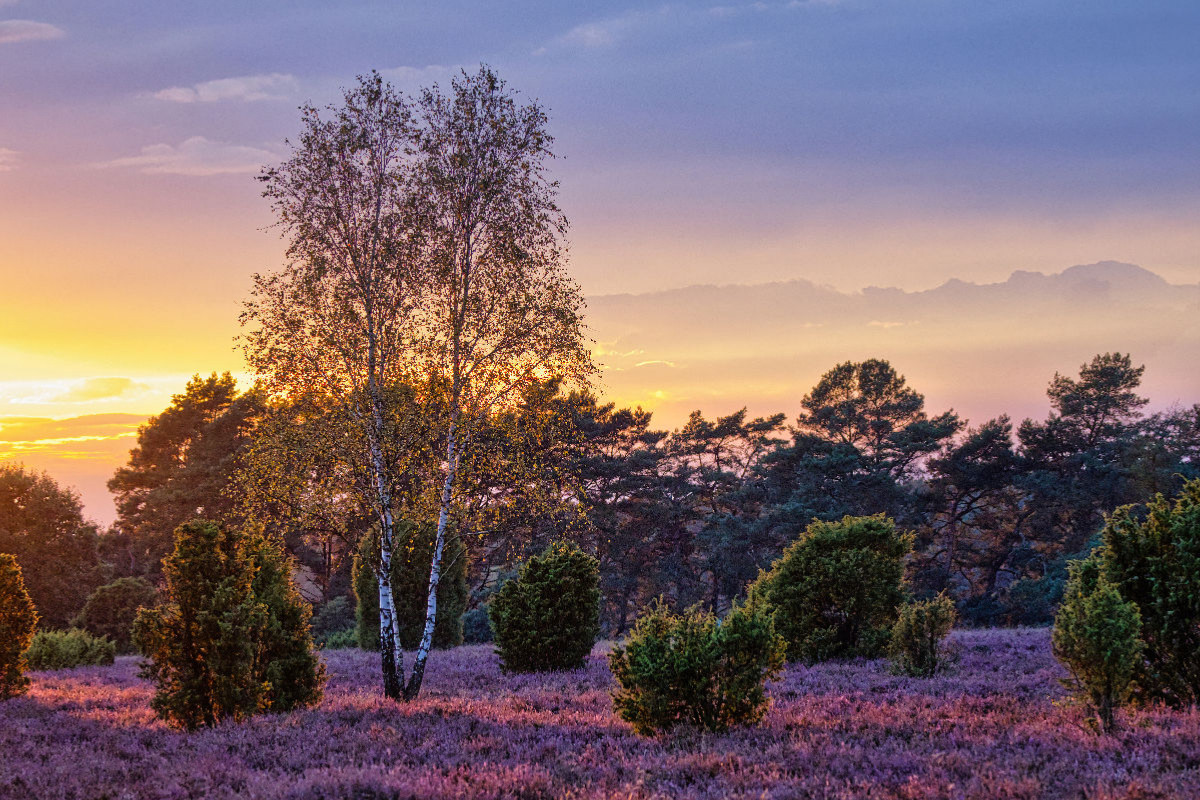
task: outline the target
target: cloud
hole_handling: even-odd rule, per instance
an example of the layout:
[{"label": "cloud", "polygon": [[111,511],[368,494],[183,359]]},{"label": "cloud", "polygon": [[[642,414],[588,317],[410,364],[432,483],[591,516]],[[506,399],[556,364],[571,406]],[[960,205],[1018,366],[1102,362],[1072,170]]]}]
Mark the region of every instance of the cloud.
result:
[{"label": "cloud", "polygon": [[146,416],[115,413],[111,414],[94,414],[62,419],[39,417],[0,417],[0,457],[31,451],[45,451],[62,450],[65,444],[69,450],[77,450],[80,443],[120,440],[136,436],[138,427],[146,421]]},{"label": "cloud", "polygon": [[149,385],[124,377],[102,377],[87,379],[79,382],[67,391],[55,397],[51,398],[50,402],[69,403],[89,402],[99,400],[120,398],[150,390]]},{"label": "cloud", "polygon": [[0,172],[10,171],[14,169],[18,158],[18,152],[10,149],[0,147]]},{"label": "cloud", "polygon": [[58,39],[66,35],[62,29],[52,24],[27,20],[0,20],[0,44],[5,44],[26,41],[37,41]]},{"label": "cloud", "polygon": [[671,12],[670,7],[664,6],[654,11],[633,11],[603,20],[580,24],[571,29],[554,41],[556,45],[594,49],[610,47],[638,31],[651,26],[667,18]]},{"label": "cloud", "polygon": [[169,174],[193,176],[206,176],[232,174],[252,174],[258,172],[263,165],[277,159],[277,155],[267,150],[246,146],[212,141],[202,136],[187,138],[178,147],[167,144],[156,144],[143,147],[139,155],[120,158],[95,165],[104,168],[132,168],[147,174]]},{"label": "cloud", "polygon": [[907,323],[899,321],[889,321],[871,320],[866,324],[871,327],[878,327],[886,329],[905,326]]},{"label": "cloud", "polygon": [[203,103],[225,101],[240,101],[245,102],[286,99],[294,95],[297,89],[297,81],[293,75],[280,73],[225,78],[198,83],[188,87],[171,87],[152,93],[154,98],[163,101],[181,103]]},{"label": "cloud", "polygon": [[655,359],[657,360],[648,360],[639,362],[634,365],[636,367],[640,367],[662,365],[671,368],[676,368],[677,364],[672,361]]}]

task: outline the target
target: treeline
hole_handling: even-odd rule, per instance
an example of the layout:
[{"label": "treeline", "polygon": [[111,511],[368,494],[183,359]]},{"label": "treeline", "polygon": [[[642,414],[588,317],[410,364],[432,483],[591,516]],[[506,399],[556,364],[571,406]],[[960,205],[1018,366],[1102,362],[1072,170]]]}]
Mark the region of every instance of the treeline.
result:
[{"label": "treeline", "polygon": [[[801,411],[790,424],[785,414],[750,419],[744,411],[710,420],[697,411],[676,431],[656,430],[646,410],[615,407],[588,392],[563,392],[555,382],[530,383],[515,403],[475,430],[474,457],[463,466],[451,547],[463,549],[475,608],[530,554],[563,537],[574,540],[599,560],[603,631],[617,638],[657,596],[679,607],[700,603],[722,613],[811,521],[885,513],[916,537],[906,579],[917,598],[949,593],[965,622],[982,625],[1048,623],[1062,594],[1068,561],[1090,551],[1108,511],[1162,493],[1173,496],[1187,478],[1200,476],[1200,405],[1148,414],[1138,389],[1143,369],[1124,354],[1102,354],[1083,365],[1077,377],[1055,375],[1049,384],[1050,416],[1014,425],[1006,416],[971,427],[951,411],[930,414],[918,392],[884,360],[838,364],[801,400]],[[118,578],[140,577],[157,584],[177,526],[198,517],[235,523],[263,522],[304,567],[306,595],[318,605],[350,595],[351,561],[360,541],[372,530],[372,514],[355,503],[354,473],[340,467],[325,442],[345,425],[327,418],[311,395],[301,404],[268,403],[256,387],[240,393],[232,376],[195,377],[166,410],[143,426],[129,460],[109,481],[120,514],[107,533],[84,521],[78,500],[47,477],[9,466],[0,471],[0,551],[16,554],[44,627],[62,628],[76,621],[92,589]],[[391,429],[406,435],[384,452],[404,451],[403,482],[393,488],[397,517],[426,524],[437,486],[439,441],[412,434],[444,399],[436,387],[400,387],[390,393]]]}]

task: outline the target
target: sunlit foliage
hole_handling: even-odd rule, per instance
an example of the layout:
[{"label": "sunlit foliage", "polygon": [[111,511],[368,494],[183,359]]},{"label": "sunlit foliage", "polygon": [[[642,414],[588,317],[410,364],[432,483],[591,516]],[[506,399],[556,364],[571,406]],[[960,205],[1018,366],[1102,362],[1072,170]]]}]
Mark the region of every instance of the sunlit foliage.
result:
[{"label": "sunlit foliage", "polygon": [[771,614],[760,608],[735,607],[722,619],[695,606],[678,616],[671,613],[665,604],[659,601],[637,621],[627,640],[609,654],[609,663],[619,687],[612,693],[615,711],[641,734],[648,735],[684,724],[715,732],[725,732],[728,728],[759,723],[769,707],[764,682],[778,676],[785,662],[786,641],[775,632]]}]

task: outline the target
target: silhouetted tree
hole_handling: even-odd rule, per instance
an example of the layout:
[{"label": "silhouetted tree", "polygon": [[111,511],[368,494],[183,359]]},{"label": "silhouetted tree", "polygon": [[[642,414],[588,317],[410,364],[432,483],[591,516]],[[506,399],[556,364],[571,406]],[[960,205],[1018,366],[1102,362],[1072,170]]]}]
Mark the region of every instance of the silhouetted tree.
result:
[{"label": "silhouetted tree", "polygon": [[91,591],[103,581],[104,575],[98,552],[98,531],[95,524],[85,521],[80,500],[76,492],[60,487],[48,474],[27,470],[22,465],[4,464],[0,466],[0,553],[12,554],[20,565],[25,587],[33,601],[42,625],[49,628],[64,628],[83,605]]},{"label": "silhouetted tree", "polygon": [[230,519],[237,500],[229,490],[263,409],[264,398],[257,389],[238,394],[236,381],[228,372],[203,378],[194,375],[182,393],[174,396],[169,407],[139,428],[137,444],[130,452],[128,464],[118,469],[107,485],[114,495],[118,514],[112,530],[102,541],[104,555],[112,561],[119,575],[145,575],[153,580],[161,576],[161,561],[173,548],[174,530],[182,523],[198,516],[216,520]]}]

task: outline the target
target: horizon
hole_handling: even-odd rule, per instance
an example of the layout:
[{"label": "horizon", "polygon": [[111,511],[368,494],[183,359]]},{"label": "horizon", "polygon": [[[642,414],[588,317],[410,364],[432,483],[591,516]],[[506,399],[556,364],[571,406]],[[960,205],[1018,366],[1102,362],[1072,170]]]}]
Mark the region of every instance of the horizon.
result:
[{"label": "horizon", "polygon": [[[821,339],[804,354],[807,371],[763,388],[753,374],[726,376],[726,383],[741,387],[696,395],[700,378],[673,383],[661,373],[687,371],[672,350],[686,344],[690,331],[662,341],[652,333],[635,332],[631,353],[610,347],[621,340],[629,344],[629,334],[615,329],[639,316],[628,309],[614,315],[611,309],[599,319],[605,330],[592,329],[596,359],[607,366],[593,387],[604,401],[651,411],[654,430],[676,430],[693,410],[711,419],[746,407],[751,418],[783,412],[791,425],[800,409],[800,402],[824,372],[842,361],[881,358],[890,362],[926,400],[926,412],[931,416],[952,408],[973,426],[1006,413],[1016,424],[1027,418],[1044,419],[1051,407],[1044,391],[1056,372],[1070,376],[1094,354],[1110,351],[1129,352],[1135,363],[1146,363],[1147,373],[1140,391],[1149,399],[1147,414],[1200,401],[1200,376],[1179,368],[1181,360],[1200,349],[1200,333],[1181,329],[1148,345],[1152,358],[1111,341],[1090,350],[1086,342],[1071,341],[1066,353],[1051,348],[1020,367],[1018,381],[1007,372],[989,384],[984,378],[993,364],[984,359],[969,391],[957,390],[950,375],[938,375],[935,349],[918,356],[895,342],[898,329],[920,327],[921,319],[904,322],[868,321],[862,336],[853,339],[854,354],[845,351],[846,335],[822,348]],[[103,485],[116,469],[125,464],[140,425],[166,408],[193,375],[206,376],[215,370],[202,370],[185,375],[145,377],[92,376],[49,383],[32,382],[23,390],[12,382],[0,382],[0,462],[11,460],[45,472],[80,493],[87,515],[105,527],[116,518],[111,497]],[[1015,269],[1005,281],[982,284],[951,277],[931,288],[909,292],[891,287],[866,287],[856,292],[843,292],[802,279],[754,284],[692,285],[650,292],[601,295],[589,298],[594,305],[617,304],[650,299],[660,302],[698,291],[744,292],[793,286],[820,289],[854,302],[879,293],[899,292],[905,299],[928,297],[947,289],[1003,290],[1017,280],[1056,280],[1073,272],[1084,283],[1096,280],[1094,272],[1111,279],[1158,280],[1169,290],[1192,290],[1173,302],[1185,313],[1200,300],[1200,284],[1169,284],[1150,271],[1136,265],[1108,261],[1068,267],[1050,274]],[[247,372],[232,372],[243,390],[254,380]],[[742,353],[748,358],[754,351],[753,337],[743,336]],[[648,369],[658,375],[630,380],[627,374]],[[638,335],[649,337],[653,351],[636,347]],[[1037,296],[1017,295],[1016,303],[1035,301]],[[1174,344],[1177,358],[1166,358],[1163,351]],[[1006,348],[1016,353],[1022,343],[1010,340]],[[785,356],[771,356],[772,364],[789,363]],[[888,356],[889,344],[901,357]],[[711,317],[704,316],[705,327],[712,328]]]}]

